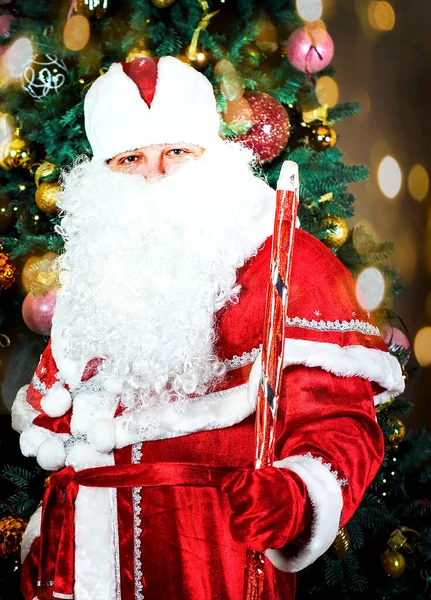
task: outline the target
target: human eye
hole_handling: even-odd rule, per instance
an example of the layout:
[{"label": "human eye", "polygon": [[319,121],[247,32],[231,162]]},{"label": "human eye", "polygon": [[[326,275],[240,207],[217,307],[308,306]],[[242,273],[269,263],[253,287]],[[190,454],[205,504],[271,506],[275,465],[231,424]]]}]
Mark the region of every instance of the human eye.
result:
[{"label": "human eye", "polygon": [[177,157],[182,156],[188,154],[188,152],[186,149],[180,148],[174,148],[167,151],[166,154],[171,157]]},{"label": "human eye", "polygon": [[131,154],[133,155],[128,155],[121,158],[120,157],[119,163],[128,165],[133,163],[140,159],[139,158],[137,155]]}]

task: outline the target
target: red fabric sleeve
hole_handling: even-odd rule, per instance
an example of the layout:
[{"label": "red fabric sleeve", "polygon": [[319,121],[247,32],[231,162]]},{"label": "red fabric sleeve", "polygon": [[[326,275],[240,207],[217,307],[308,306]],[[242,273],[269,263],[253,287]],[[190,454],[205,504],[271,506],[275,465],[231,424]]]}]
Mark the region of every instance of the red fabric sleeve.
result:
[{"label": "red fabric sleeve", "polygon": [[331,472],[337,471],[337,479],[346,479],[348,484],[342,487],[343,499],[341,527],[350,519],[361,501],[366,489],[374,478],[382,462],[384,454],[383,435],[376,419],[370,382],[357,377],[340,377],[319,368],[309,368],[299,365],[286,368],[283,380],[277,428],[276,455],[277,460],[291,456],[310,454],[314,457],[323,459],[323,463],[331,464]]},{"label": "red fabric sleeve", "polygon": [[26,400],[34,409],[40,413],[33,421],[34,424],[52,431],[56,433],[70,433],[71,410],[61,417],[53,418],[45,414],[41,406],[41,403],[44,393],[60,380],[57,377],[59,372],[51,351],[51,338],[47,346],[42,354],[41,358],[27,390]]}]

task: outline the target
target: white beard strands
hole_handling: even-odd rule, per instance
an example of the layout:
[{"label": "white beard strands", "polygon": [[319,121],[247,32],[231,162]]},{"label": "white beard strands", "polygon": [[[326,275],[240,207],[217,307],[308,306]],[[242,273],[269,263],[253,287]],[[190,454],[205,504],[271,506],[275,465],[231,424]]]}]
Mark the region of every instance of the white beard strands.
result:
[{"label": "white beard strands", "polygon": [[58,202],[64,216],[58,231],[65,239],[65,252],[57,261],[61,285],[57,298],[56,312],[61,314],[62,335],[66,345],[66,355],[74,360],[102,357],[106,390],[122,392],[122,404],[130,409],[182,399],[191,394],[203,395],[210,384],[223,375],[225,368],[214,353],[214,315],[224,304],[237,298],[236,271],[256,250],[263,238],[259,216],[268,211],[274,192],[253,175],[250,165],[252,153],[236,144],[225,143],[218,148],[206,151],[201,159],[188,161],[172,173],[156,182],[147,182],[143,177],[111,172],[106,165],[82,159],[63,177],[63,192]]}]

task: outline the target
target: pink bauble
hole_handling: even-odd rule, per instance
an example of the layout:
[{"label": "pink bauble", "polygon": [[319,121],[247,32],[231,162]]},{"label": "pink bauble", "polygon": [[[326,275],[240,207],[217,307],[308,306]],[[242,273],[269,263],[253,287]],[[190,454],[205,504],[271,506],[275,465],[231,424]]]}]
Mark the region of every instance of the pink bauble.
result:
[{"label": "pink bauble", "polygon": [[16,18],[11,15],[7,14],[5,14],[0,16],[0,38],[8,38],[10,33],[10,28],[11,22]]},{"label": "pink bauble", "polygon": [[322,70],[330,64],[334,55],[334,44],[332,38],[325,29],[307,29],[302,27],[293,32],[286,43],[286,53],[289,61],[294,67],[303,72],[315,73]]},{"label": "pink bauble", "polygon": [[34,296],[30,293],[28,293],[24,300],[22,307],[22,314],[25,324],[34,332],[42,335],[46,335],[50,334],[52,325],[52,319],[55,306],[57,289],[53,289],[43,295],[39,296]]},{"label": "pink bauble", "polygon": [[399,348],[402,350],[408,350],[408,356],[410,356],[410,343],[407,337],[400,329],[390,326],[388,326],[383,333],[383,339],[387,345],[390,350],[394,350],[395,348]]},{"label": "pink bauble", "polygon": [[255,153],[260,163],[264,163],[272,160],[282,152],[286,145],[289,137],[290,129],[290,124],[287,112],[281,103],[272,96],[268,94],[260,92],[246,92],[243,97],[246,99],[251,110],[252,126],[246,134],[236,137],[235,140],[252,149]]}]

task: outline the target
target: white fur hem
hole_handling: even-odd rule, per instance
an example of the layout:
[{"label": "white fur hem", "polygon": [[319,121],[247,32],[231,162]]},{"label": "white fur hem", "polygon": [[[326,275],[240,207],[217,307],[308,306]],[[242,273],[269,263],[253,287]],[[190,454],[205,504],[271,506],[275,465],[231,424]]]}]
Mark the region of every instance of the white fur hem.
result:
[{"label": "white fur hem", "polygon": [[277,569],[287,572],[297,572],[310,565],[330,547],[338,532],[343,502],[340,485],[333,474],[317,459],[306,456],[293,456],[274,463],[274,467],[287,468],[298,474],[304,482],[314,510],[311,537],[294,557],[286,558],[281,550],[270,549],[265,553],[267,557]]},{"label": "white fur hem", "polygon": [[42,508],[40,505],[37,510],[33,514],[30,518],[23,536],[21,547],[21,562],[22,564],[30,551],[32,545],[36,538],[40,537],[41,521]]},{"label": "white fur hem", "polygon": [[373,398],[376,405],[386,402],[392,397],[398,395],[404,391],[404,381],[399,363],[395,357],[386,352],[376,349],[372,349],[357,345],[343,347],[332,343],[308,341],[297,339],[287,339],[285,345],[284,366],[299,364],[309,367],[319,367],[336,375],[346,377],[357,376],[379,384],[385,390]]},{"label": "white fur hem", "polygon": [[240,422],[254,412],[256,403],[256,396],[249,387],[245,384],[222,392],[217,392],[185,404],[169,404],[158,407],[141,410],[138,414],[126,415],[115,418],[116,440],[116,447],[121,448],[128,445],[144,441],[172,438],[200,431],[224,428]]}]

